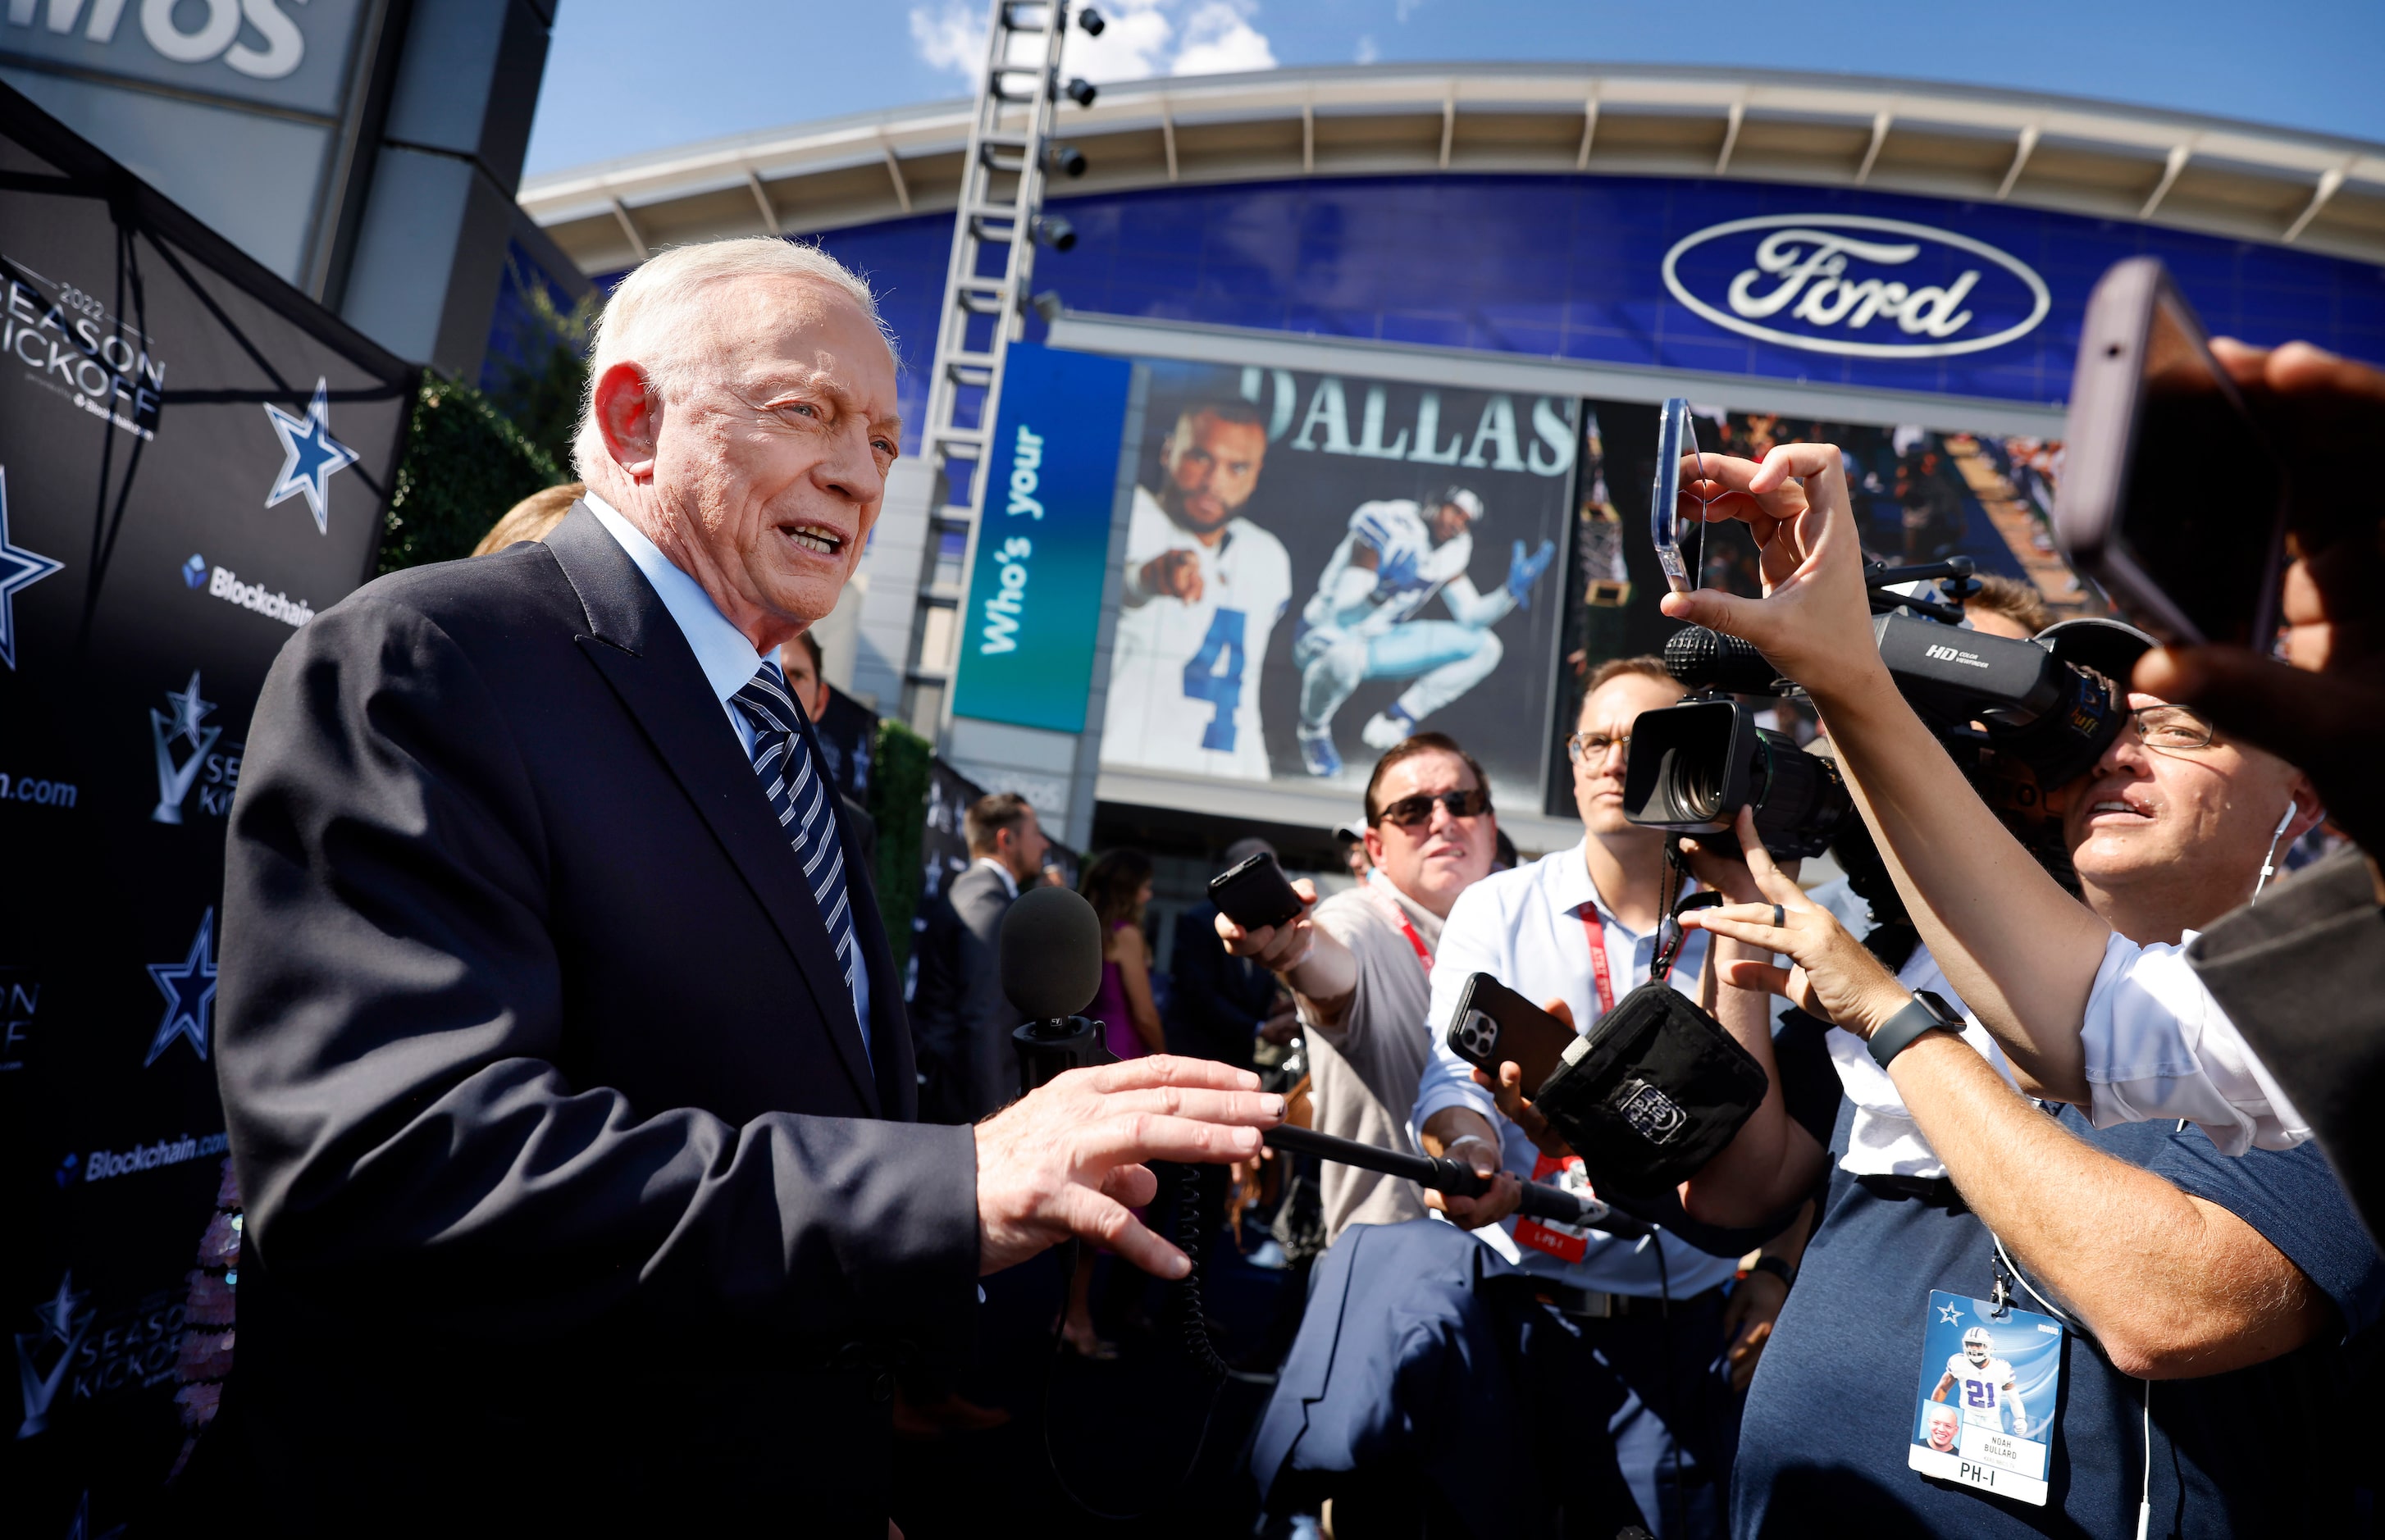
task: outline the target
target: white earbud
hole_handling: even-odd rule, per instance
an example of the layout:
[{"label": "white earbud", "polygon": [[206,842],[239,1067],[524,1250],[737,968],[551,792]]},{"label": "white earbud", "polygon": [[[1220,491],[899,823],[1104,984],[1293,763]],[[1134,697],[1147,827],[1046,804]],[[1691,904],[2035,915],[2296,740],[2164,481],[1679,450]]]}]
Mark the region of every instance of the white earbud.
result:
[{"label": "white earbud", "polygon": [[2274,860],[2278,845],[2299,812],[2298,802],[2291,797],[2285,810],[2275,828],[2259,876],[2252,900],[2256,902],[2264,888],[2275,872]]}]

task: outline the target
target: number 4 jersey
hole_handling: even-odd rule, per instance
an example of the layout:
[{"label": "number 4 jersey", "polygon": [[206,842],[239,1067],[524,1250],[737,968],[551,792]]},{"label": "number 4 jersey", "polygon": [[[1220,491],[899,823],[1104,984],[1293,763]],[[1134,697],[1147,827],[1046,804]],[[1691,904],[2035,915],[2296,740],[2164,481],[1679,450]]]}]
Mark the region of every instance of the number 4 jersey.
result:
[{"label": "number 4 jersey", "polygon": [[[1233,518],[1217,547],[1205,546],[1167,515],[1151,493],[1139,486],[1134,492],[1125,565],[1124,603],[1117,630],[1101,755],[1104,764],[1189,775],[1266,780],[1270,775],[1259,713],[1259,672],[1272,632],[1292,596],[1289,559],[1280,540],[1245,518]],[[1173,549],[1192,552],[1198,559],[1203,590],[1197,602],[1144,593],[1139,576],[1151,560]]]}]

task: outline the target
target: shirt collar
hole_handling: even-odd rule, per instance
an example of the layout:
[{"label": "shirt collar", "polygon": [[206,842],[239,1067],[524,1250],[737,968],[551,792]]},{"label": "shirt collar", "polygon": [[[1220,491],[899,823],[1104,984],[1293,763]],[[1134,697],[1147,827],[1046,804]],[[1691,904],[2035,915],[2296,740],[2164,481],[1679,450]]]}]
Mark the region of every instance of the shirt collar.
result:
[{"label": "shirt collar", "polygon": [[650,583],[687,640],[714,694],[724,705],[753,678],[765,661],[697,582],[665,555],[641,529],[592,491],[582,498],[600,524],[614,538]]},{"label": "shirt collar", "polygon": [[[1568,850],[1543,859],[1554,866],[1545,878],[1552,906],[1567,913],[1577,912],[1585,904],[1592,906],[1602,919],[1632,935],[1643,937],[1617,916],[1593,884],[1587,866],[1587,835],[1583,841]],[[1700,890],[1695,879],[1684,877],[1680,892],[1686,894]],[[1661,919],[1657,930],[1663,931]]]},{"label": "shirt collar", "polygon": [[981,856],[976,858],[975,864],[985,866],[995,871],[1012,898],[1018,898],[1019,890],[1017,877],[1003,863],[994,857]]}]

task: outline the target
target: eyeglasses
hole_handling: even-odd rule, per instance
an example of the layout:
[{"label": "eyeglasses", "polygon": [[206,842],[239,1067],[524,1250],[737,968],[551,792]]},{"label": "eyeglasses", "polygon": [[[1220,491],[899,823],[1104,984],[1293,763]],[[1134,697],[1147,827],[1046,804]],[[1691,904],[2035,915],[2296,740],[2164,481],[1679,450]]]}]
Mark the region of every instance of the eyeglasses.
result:
[{"label": "eyeglasses", "polygon": [[1583,732],[1572,736],[1566,741],[1568,757],[1577,764],[1598,764],[1604,763],[1610,751],[1619,751],[1627,763],[1630,738],[1629,734],[1614,737],[1595,732]]},{"label": "eyeglasses", "polygon": [[2191,751],[2209,747],[2216,732],[2210,719],[2191,708],[2180,705],[2166,704],[2131,709],[2128,714],[2140,740],[2150,750]]},{"label": "eyeglasses", "polygon": [[1391,823],[1405,829],[1429,821],[1436,804],[1445,809],[1453,818],[1467,818],[1480,815],[1491,811],[1491,800],[1487,790],[1476,788],[1434,794],[1418,794],[1399,799],[1384,807],[1379,816],[1378,823]]}]

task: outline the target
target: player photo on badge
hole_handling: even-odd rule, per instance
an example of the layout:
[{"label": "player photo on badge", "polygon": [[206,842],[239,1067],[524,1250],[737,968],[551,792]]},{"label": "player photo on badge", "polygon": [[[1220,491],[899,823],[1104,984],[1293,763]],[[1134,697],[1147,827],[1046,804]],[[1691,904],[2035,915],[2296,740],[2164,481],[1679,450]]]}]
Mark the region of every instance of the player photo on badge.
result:
[{"label": "player photo on badge", "polygon": [[1908,1463],[1915,1471],[2042,1507],[2049,1498],[2046,1479],[2061,1374],[2062,1326],[2049,1316],[2013,1308],[1997,1316],[1989,1302],[1932,1290]]}]

